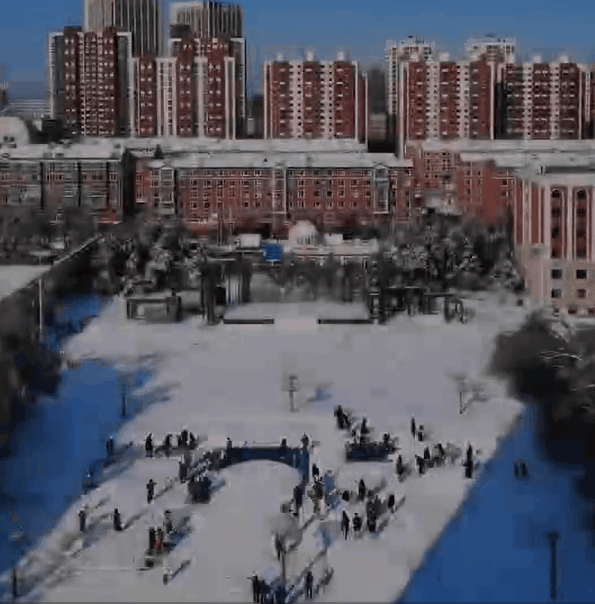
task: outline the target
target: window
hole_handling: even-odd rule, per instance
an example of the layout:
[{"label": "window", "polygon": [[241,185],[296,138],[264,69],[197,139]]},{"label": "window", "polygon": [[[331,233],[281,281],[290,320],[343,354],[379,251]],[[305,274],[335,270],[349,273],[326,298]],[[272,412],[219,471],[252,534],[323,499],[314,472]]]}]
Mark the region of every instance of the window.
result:
[{"label": "window", "polygon": [[210,202],[204,202],[204,207],[205,209],[209,209],[210,207]]},{"label": "window", "polygon": [[587,296],[587,290],[582,288],[577,290],[577,298],[581,299],[585,299]]},{"label": "window", "polygon": [[555,298],[554,299],[563,297],[562,296],[562,292],[561,289],[558,289],[556,288],[551,290],[551,298]]},{"label": "window", "polygon": [[552,269],[551,274],[551,278],[556,280],[564,278],[563,277],[563,270],[561,269]]},{"label": "window", "polygon": [[244,208],[249,208],[249,203],[250,202],[246,201],[244,203]]},{"label": "window", "polygon": [[576,279],[578,280],[582,280],[587,279],[587,270],[583,269],[577,269],[576,272]]}]

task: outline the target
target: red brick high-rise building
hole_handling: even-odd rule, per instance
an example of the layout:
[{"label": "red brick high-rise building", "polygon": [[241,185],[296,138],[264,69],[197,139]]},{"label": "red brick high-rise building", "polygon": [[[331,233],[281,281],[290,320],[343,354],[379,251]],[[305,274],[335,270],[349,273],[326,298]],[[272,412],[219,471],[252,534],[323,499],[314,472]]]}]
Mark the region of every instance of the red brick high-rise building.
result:
[{"label": "red brick high-rise building", "polygon": [[63,119],[77,128],[82,134],[92,136],[128,136],[131,132],[132,94],[133,83],[130,68],[132,61],[131,34],[120,32],[111,27],[99,32],[83,32],[78,27],[66,27],[63,32],[51,33],[49,39],[49,61],[50,117]]},{"label": "red brick high-rise building", "polygon": [[559,139],[583,139],[588,135],[588,74],[585,66],[571,62],[564,56],[557,61],[543,62],[541,57],[537,56],[530,62],[511,64],[500,66],[498,80],[501,84],[499,100],[500,110],[500,138],[548,140]]},{"label": "red brick high-rise building", "polygon": [[237,64],[243,55],[243,40],[227,40],[223,38],[199,39],[187,33],[183,38],[170,39],[170,56],[165,58],[141,57],[134,59],[135,87],[135,100],[134,127],[135,135],[140,137],[167,136],[202,137],[228,139],[234,139],[242,134],[245,112],[244,81],[237,78]]},{"label": "red brick high-rise building", "polygon": [[341,52],[334,62],[319,61],[309,52],[304,61],[286,61],[279,56],[275,62],[267,62],[264,66],[264,138],[334,138],[364,140],[367,136],[367,81],[357,63],[348,61]]}]

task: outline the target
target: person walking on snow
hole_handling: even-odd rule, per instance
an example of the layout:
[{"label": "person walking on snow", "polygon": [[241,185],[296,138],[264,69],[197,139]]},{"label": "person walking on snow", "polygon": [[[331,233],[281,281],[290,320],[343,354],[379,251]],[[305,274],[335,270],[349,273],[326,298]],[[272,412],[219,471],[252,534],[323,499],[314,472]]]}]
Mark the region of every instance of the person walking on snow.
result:
[{"label": "person walking on snow", "polygon": [[314,583],[313,576],[311,570],[308,570],[308,571],[305,578],[306,597],[309,601],[313,599],[313,581]]},{"label": "person walking on snow", "polygon": [[120,532],[122,531],[121,516],[118,509],[116,508],[115,507],[113,514],[113,526],[115,531]]},{"label": "person walking on snow", "polygon": [[466,453],[467,461],[470,462],[474,461],[473,460],[473,448],[471,444],[469,444]]},{"label": "person walking on snow", "polygon": [[360,500],[364,500],[366,493],[366,486],[364,481],[362,477],[359,482],[358,489],[358,495]]},{"label": "person walking on snow", "polygon": [[388,501],[387,504],[388,510],[392,513],[394,512],[395,502],[395,496],[392,492],[388,497]]},{"label": "person walking on snow", "polygon": [[400,481],[402,479],[404,472],[404,467],[401,454],[399,454],[397,458],[396,465],[396,471]]},{"label": "person walking on snow", "polygon": [[151,478],[147,484],[146,486],[147,494],[147,503],[150,504],[154,499],[155,490],[156,482]]},{"label": "person walking on snow", "polygon": [[145,443],[145,449],[146,457],[153,457],[153,442],[152,435],[153,434],[149,433],[146,438]]},{"label": "person walking on snow", "polygon": [[78,513],[79,521],[79,528],[81,533],[84,533],[86,529],[86,520],[87,514],[85,508],[81,508]]},{"label": "person walking on snow", "polygon": [[313,479],[317,479],[319,476],[320,472],[318,466],[314,463],[312,466],[312,475]]},{"label": "person walking on snow", "polygon": [[360,515],[356,512],[354,515],[353,520],[353,526],[354,534],[357,535],[359,534],[362,528],[363,521]]},{"label": "person walking on snow", "polygon": [[277,560],[280,561],[283,550],[283,544],[282,539],[278,533],[275,533],[274,538],[274,545],[277,557]]},{"label": "person walking on snow", "polygon": [[166,457],[169,458],[172,450],[172,441],[171,443],[172,436],[171,434],[167,434],[164,440],[164,446]]},{"label": "person walking on snow", "polygon": [[344,534],[345,541],[346,539],[347,541],[349,531],[350,521],[349,517],[346,511],[344,510],[343,509],[342,515],[341,528]]},{"label": "person walking on snow", "polygon": [[256,572],[248,579],[250,579],[252,583],[252,587],[253,603],[258,604],[260,603],[260,581],[258,576]]}]

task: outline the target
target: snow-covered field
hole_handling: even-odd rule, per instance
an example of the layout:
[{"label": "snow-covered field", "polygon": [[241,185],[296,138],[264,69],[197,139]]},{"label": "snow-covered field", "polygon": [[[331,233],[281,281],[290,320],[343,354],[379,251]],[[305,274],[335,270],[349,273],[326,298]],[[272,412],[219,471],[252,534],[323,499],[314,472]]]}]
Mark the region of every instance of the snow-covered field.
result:
[{"label": "snow-covered field", "polygon": [[44,272],[48,270],[48,266],[13,265],[0,266],[0,299],[6,297],[24,286],[29,282]]},{"label": "snow-covered field", "polygon": [[[147,387],[168,386],[171,401],[153,407],[130,422],[118,437],[118,442],[141,441],[150,430],[159,442],[166,432],[178,433],[183,426],[219,445],[228,436],[234,441],[278,443],[283,436],[296,445],[305,431],[315,440],[314,457],[321,470],[335,470],[337,487],[354,489],[362,476],[369,488],[386,481],[383,491],[407,498],[380,536],[343,540],[338,527],[341,508],[331,514],[324,524],[337,538],[327,556],[335,574],[327,589],[316,599],[330,602],[392,602],[463,499],[474,480],[465,480],[460,463],[412,475],[401,484],[396,479],[394,463],[345,463],[344,452],[345,433],[336,428],[332,410],[337,403],[367,417],[377,436],[386,431],[399,437],[404,459],[412,459],[414,444],[409,431],[412,416],[430,432],[428,442],[452,442],[464,449],[470,441],[482,462],[489,458],[522,409],[521,403],[507,397],[503,384],[481,377],[496,332],[519,325],[527,310],[498,303],[493,295],[468,302],[478,313],[470,324],[445,324],[441,316],[398,316],[385,326],[356,325],[316,326],[316,317],[365,316],[362,307],[319,302],[296,304],[255,304],[233,311],[253,316],[275,315],[280,319],[275,326],[205,326],[198,317],[176,325],[150,325],[125,320],[125,300],[116,298],[88,328],[70,341],[67,352],[72,357],[92,356],[129,363],[152,353],[161,358],[160,371]],[[110,501],[91,514],[90,521],[118,506],[124,522],[139,511],[148,510],[125,533],[114,533],[105,517],[106,534],[65,565],[72,572],[44,585],[39,595],[43,601],[180,601],[245,602],[251,600],[249,574],[278,567],[270,536],[279,516],[280,504],[290,499],[299,474],[293,469],[271,462],[249,462],[221,472],[226,483],[209,504],[187,505],[185,488],[178,484],[148,507],[144,487],[150,477],[163,486],[167,477],[177,475],[177,460],[144,459],[88,497],[91,504],[109,496]],[[171,567],[189,557],[192,564],[169,585],[163,586],[161,568],[143,572],[136,570],[147,544],[148,525],[161,522],[162,509],[190,509],[194,532],[171,553]],[[462,416],[454,373],[485,381],[489,400],[473,404]],[[314,522],[296,553],[289,556],[289,578],[297,576],[321,547],[314,535],[319,523]],[[64,516],[56,534],[39,547],[49,552],[65,548],[57,543],[72,541],[77,535],[77,505]],[[298,375],[297,411],[291,414],[284,384],[289,373]],[[363,511],[363,504],[346,505],[349,515]],[[321,401],[314,393],[321,386],[331,396]],[[314,568],[315,579],[321,573],[323,561]]]}]

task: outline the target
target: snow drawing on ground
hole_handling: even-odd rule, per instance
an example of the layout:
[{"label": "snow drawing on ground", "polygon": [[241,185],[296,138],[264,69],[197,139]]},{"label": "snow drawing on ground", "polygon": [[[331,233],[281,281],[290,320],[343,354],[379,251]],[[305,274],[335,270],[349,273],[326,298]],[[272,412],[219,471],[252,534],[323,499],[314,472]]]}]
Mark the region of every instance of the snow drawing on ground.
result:
[{"label": "snow drawing on ground", "polygon": [[[320,602],[392,601],[396,598],[475,480],[465,480],[461,459],[427,468],[420,476],[414,460],[439,441],[465,453],[470,442],[479,461],[485,462],[496,449],[498,438],[510,429],[523,406],[506,395],[505,386],[482,376],[496,332],[520,324],[526,311],[490,299],[478,302],[475,320],[466,325],[442,323],[422,315],[394,318],[386,328],[367,325],[311,328],[316,317],[346,314],[346,306],[321,303],[250,305],[245,311],[252,316],[281,315],[286,326],[290,320],[302,321],[306,329],[277,329],[269,327],[248,331],[229,326],[204,329],[199,318],[170,326],[126,322],[123,299],[115,299],[93,323],[96,328],[79,334],[69,342],[67,353],[76,358],[89,354],[102,358],[129,360],[149,354],[160,356],[159,368],[149,387],[177,384],[169,402],[149,408],[126,425],[117,437],[117,445],[141,439],[150,431],[158,442],[168,433],[177,434],[183,426],[209,440],[200,442],[195,458],[211,447],[211,442],[229,439],[234,443],[279,444],[284,437],[290,447],[298,447],[305,432],[311,438],[311,462],[318,466],[321,476],[331,469],[338,498],[321,507],[320,516],[307,524],[315,509],[312,501],[306,497],[300,521],[302,542],[286,556],[287,582],[303,584],[304,570],[311,565],[316,584],[333,569],[332,580],[314,596]],[[157,493],[177,471],[179,456],[166,457],[142,458],[91,496],[87,505],[109,496],[109,504],[92,512],[89,518],[109,528],[112,519],[101,515],[117,506],[124,522],[138,515],[133,525],[122,532],[108,530],[74,557],[68,544],[53,548],[43,543],[35,554],[45,551],[70,570],[60,581],[43,584],[36,593],[44,602],[93,601],[187,601],[246,602],[251,596],[251,573],[279,576],[281,568],[271,541],[282,504],[289,502],[300,477],[296,469],[269,461],[252,461],[229,467],[219,472],[225,483],[206,504],[189,503],[186,486],[177,481],[153,503],[146,503],[145,486],[149,478],[157,482]],[[142,573],[135,566],[147,548],[147,529],[167,509],[185,509],[191,518],[189,535],[170,553],[170,571],[187,562],[190,571],[179,572],[166,586],[161,567]],[[359,421],[366,416],[374,441],[385,432],[398,438],[398,449],[385,461],[345,462],[345,443],[351,434],[338,429],[332,410],[339,403]],[[343,509],[352,520],[356,512],[366,521],[366,503],[356,498],[360,479],[385,502],[391,493],[400,506],[373,536],[364,529],[357,538],[351,528],[345,540],[340,528]],[[482,404],[471,404],[460,414],[460,392],[452,374],[458,372],[482,381],[491,397]],[[56,528],[66,541],[78,538],[77,504],[66,513]],[[289,394],[278,379],[291,371],[308,385],[295,391],[295,411],[290,411]],[[394,468],[398,453],[414,471],[401,483]],[[422,443],[410,433],[411,416],[427,431]],[[316,396],[316,387],[332,383],[331,396]],[[346,501],[345,490],[354,494]]]}]

